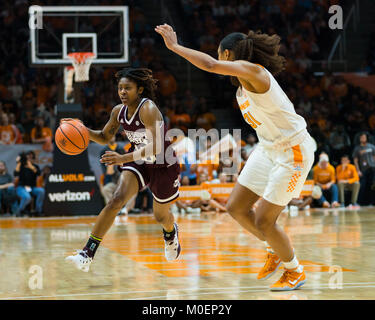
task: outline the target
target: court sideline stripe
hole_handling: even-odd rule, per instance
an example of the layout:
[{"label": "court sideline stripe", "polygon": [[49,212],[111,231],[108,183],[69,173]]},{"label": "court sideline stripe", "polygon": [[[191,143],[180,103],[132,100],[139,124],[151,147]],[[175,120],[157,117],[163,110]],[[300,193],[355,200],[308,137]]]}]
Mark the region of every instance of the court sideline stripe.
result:
[{"label": "court sideline stripe", "polygon": [[[92,293],[70,294],[65,294],[45,296],[36,296],[14,297],[10,297],[0,298],[0,300],[25,299],[51,298],[62,297],[71,297],[80,296],[103,295],[130,294],[153,292],[168,292],[168,289],[163,289],[161,290],[137,291],[111,292],[105,292],[101,293],[97,292]],[[190,291],[195,290],[199,291],[210,290],[222,290],[246,289],[250,289],[242,292],[250,292],[253,290],[258,291],[264,289],[270,290],[268,286],[254,286],[250,287],[235,287],[213,288],[187,288],[175,289],[173,290]],[[342,283],[343,287],[348,286],[350,288],[363,288],[368,287],[370,288],[375,287],[375,282],[364,282],[362,286],[361,283]],[[303,289],[312,290],[325,289],[330,287],[328,286],[315,286],[317,287],[304,286]],[[128,300],[145,299],[149,299],[153,297],[145,297],[143,298],[130,299]],[[230,291],[230,293],[241,292],[239,291]],[[204,294],[210,294],[208,293],[201,293]],[[228,291],[222,291],[228,293]],[[200,294],[199,292],[194,294]]]}]

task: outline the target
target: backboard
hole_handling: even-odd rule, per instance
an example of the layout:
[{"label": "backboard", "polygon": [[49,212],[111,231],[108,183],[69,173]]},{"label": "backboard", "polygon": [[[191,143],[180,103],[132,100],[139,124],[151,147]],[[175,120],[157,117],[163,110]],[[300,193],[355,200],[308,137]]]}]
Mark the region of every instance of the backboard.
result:
[{"label": "backboard", "polygon": [[29,48],[30,64],[32,67],[55,66],[64,66],[71,65],[71,62],[67,55],[72,52],[94,52],[95,58],[92,63],[98,65],[102,65],[123,66],[129,64],[129,19],[127,6],[36,6],[34,5],[29,7],[29,19],[30,39]]}]

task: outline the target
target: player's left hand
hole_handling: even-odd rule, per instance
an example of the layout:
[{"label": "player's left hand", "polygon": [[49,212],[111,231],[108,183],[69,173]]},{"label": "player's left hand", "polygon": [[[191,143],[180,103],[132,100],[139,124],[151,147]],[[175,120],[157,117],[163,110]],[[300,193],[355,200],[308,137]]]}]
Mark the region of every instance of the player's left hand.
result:
[{"label": "player's left hand", "polygon": [[124,163],[125,163],[123,155],[118,154],[117,152],[111,151],[106,151],[102,156],[100,160],[100,162],[105,164],[108,165],[121,165]]},{"label": "player's left hand", "polygon": [[170,25],[164,24],[163,25],[159,25],[155,27],[155,31],[160,34],[163,38],[164,41],[167,48],[173,51],[174,47],[178,45],[176,33]]}]

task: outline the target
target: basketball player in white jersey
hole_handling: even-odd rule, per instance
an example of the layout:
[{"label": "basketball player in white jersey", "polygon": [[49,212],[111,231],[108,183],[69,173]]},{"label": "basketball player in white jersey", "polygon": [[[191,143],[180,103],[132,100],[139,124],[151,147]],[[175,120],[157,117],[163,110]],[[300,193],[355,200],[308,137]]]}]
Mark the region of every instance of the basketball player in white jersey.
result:
[{"label": "basketball player in white jersey", "polygon": [[[271,286],[271,290],[276,291],[294,290],[302,286],[306,280],[303,266],[299,264],[287,234],[276,223],[278,216],[291,199],[299,196],[307,176],[313,164],[315,147],[312,139],[306,129],[306,122],[301,116],[297,115],[291,102],[273,77],[284,69],[285,59],[278,55],[281,39],[276,35],[271,36],[257,32],[250,31],[247,35],[242,33],[231,33],[222,40],[218,49],[218,60],[204,53],[178,45],[176,34],[168,24],[156,26],[155,31],[162,36],[167,48],[184,58],[200,69],[214,73],[231,76],[232,83],[238,87],[236,96],[245,121],[256,130],[260,142],[247,161],[230,196],[226,207],[229,213],[238,223],[265,243],[268,251],[267,260],[257,279],[266,279],[273,275],[283,262],[285,270],[281,278]],[[256,209],[252,210],[253,204],[259,199]]]}]

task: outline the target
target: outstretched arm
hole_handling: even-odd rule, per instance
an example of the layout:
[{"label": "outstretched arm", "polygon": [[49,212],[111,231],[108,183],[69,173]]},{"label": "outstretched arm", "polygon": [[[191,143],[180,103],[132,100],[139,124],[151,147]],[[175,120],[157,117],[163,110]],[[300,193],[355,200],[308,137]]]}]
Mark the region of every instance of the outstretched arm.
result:
[{"label": "outstretched arm", "polygon": [[265,70],[261,66],[243,60],[227,61],[223,61],[212,58],[211,56],[202,52],[184,47],[178,44],[176,34],[171,26],[165,24],[156,27],[154,30],[162,36],[167,48],[184,58],[200,69],[213,73],[224,75],[233,76],[243,79],[248,82],[257,89],[263,91],[268,91],[270,80]]}]

